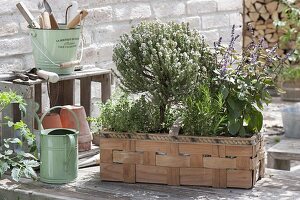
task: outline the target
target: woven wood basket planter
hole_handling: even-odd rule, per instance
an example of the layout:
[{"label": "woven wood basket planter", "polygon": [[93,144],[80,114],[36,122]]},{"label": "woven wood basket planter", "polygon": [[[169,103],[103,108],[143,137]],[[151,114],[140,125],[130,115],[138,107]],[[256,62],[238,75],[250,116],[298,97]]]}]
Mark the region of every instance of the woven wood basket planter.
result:
[{"label": "woven wood basket planter", "polygon": [[265,165],[264,158],[264,148],[263,139],[260,135],[247,138],[207,137],[173,136],[158,134],[140,134],[118,133],[107,132],[101,133],[100,144],[100,172],[101,180],[108,181],[117,181],[129,183],[152,183],[174,185],[189,185],[210,186],[219,188],[252,188],[258,179],[263,177]]}]

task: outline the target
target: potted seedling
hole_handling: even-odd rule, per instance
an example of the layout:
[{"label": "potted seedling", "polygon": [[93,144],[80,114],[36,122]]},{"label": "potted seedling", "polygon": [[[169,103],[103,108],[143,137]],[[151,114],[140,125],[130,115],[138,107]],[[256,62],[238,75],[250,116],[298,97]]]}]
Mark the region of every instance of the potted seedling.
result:
[{"label": "potted seedling", "polygon": [[214,44],[214,48],[209,47],[198,31],[190,29],[188,24],[165,23],[155,22],[143,22],[132,29],[131,33],[123,35],[114,49],[113,59],[117,67],[116,75],[119,79],[122,92],[118,92],[118,96],[100,106],[100,116],[95,119],[100,126],[100,172],[101,180],[112,181],[152,183],[175,185],[197,185],[219,187],[251,188],[264,173],[264,151],[263,138],[259,133],[262,127],[263,121],[262,111],[264,103],[269,103],[271,98],[265,88],[274,85],[274,81],[284,62],[274,55],[275,48],[267,51],[264,47],[262,39],[258,44],[252,43],[240,54],[234,49],[234,44],[239,37],[235,35],[233,26],[231,43],[224,47],[221,43],[221,39]]}]

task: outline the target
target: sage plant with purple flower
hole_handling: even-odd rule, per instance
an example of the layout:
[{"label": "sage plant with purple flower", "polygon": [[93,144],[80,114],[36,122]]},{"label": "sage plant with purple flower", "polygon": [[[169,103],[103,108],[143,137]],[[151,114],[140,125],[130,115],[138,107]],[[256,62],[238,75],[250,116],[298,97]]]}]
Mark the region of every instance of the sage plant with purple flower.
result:
[{"label": "sage plant with purple flower", "polygon": [[222,45],[220,41],[216,42],[214,52],[216,63],[214,71],[215,75],[212,79],[211,88],[215,88],[215,92],[221,92],[225,101],[225,108],[227,115],[227,131],[225,128],[225,134],[228,133],[233,136],[251,136],[261,130],[263,123],[263,118],[262,111],[264,103],[270,103],[271,98],[266,88],[269,86],[275,86],[275,82],[278,75],[284,66],[288,55],[284,58],[281,58],[275,54],[276,46],[269,50],[264,44],[264,40],[261,39],[257,42],[253,41],[244,49],[242,53],[237,52],[234,47],[238,37],[235,33],[235,26],[232,27],[231,40],[227,47]]}]

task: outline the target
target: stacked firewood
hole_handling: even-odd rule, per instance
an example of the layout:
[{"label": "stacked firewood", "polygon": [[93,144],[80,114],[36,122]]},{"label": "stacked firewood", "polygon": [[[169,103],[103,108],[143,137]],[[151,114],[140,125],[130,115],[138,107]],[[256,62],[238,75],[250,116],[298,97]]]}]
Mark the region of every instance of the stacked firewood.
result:
[{"label": "stacked firewood", "polygon": [[[281,3],[277,0],[244,0],[244,23],[247,28],[247,24],[251,23],[254,31],[254,37],[258,39],[264,37],[269,46],[273,46],[279,42],[279,37],[283,34],[281,30],[276,27],[273,22],[276,20],[282,20],[285,16],[284,12],[285,8],[284,4]],[[250,32],[245,31],[244,38],[244,47],[248,45],[252,41]],[[284,50],[279,48],[277,53],[281,55],[284,54]]]}]

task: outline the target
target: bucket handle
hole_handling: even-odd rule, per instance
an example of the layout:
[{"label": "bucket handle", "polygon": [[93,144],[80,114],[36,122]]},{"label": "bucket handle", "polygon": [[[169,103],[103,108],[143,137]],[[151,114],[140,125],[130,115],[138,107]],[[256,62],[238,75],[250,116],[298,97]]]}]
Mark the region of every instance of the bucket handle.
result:
[{"label": "bucket handle", "polygon": [[47,114],[51,111],[56,109],[60,109],[59,108],[61,109],[64,108],[68,110],[72,115],[74,118],[77,125],[77,129],[79,133],[80,131],[80,126],[79,121],[75,113],[73,113],[75,112],[65,106],[55,106],[51,108],[44,113],[41,118],[39,122],[39,130],[44,130],[43,125],[42,127],[42,122]]}]

